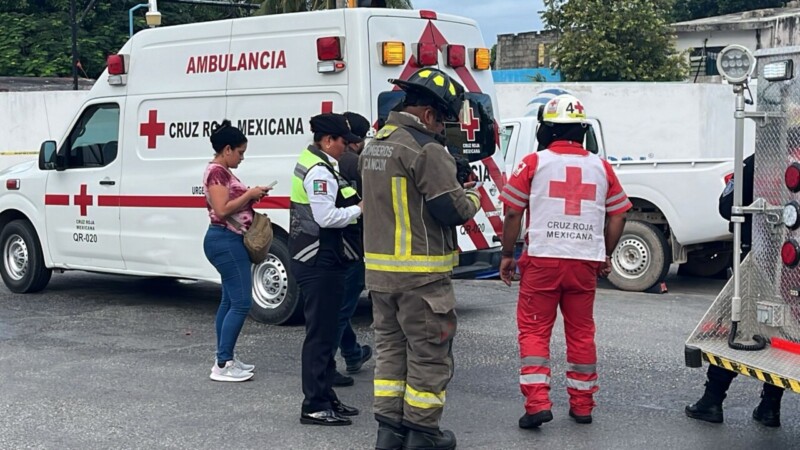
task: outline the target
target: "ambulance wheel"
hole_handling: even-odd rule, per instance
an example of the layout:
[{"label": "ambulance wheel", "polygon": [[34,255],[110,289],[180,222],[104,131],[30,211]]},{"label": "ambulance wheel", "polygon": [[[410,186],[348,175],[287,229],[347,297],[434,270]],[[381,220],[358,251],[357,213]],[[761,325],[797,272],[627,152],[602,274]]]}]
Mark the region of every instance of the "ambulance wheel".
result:
[{"label": "ambulance wheel", "polygon": [[299,290],[294,280],[290,275],[290,260],[287,237],[281,234],[276,234],[270,248],[270,252],[266,260],[260,264],[253,266],[253,304],[249,315],[258,322],[277,325],[295,323],[303,317],[303,307],[301,298],[298,294]]},{"label": "ambulance wheel", "polygon": [[53,272],[45,266],[42,250],[38,237],[32,225],[26,220],[13,220],[5,226],[0,233],[0,247],[2,251],[2,259],[0,259],[0,273],[6,286],[14,293],[28,293],[40,291],[46,287]]},{"label": "ambulance wheel", "polygon": [[671,259],[669,252],[669,247],[664,235],[659,229],[648,223],[634,220],[626,222],[622,236],[617,247],[612,255],[612,271],[609,277],[609,281],[620,290],[640,292],[647,290],[664,280],[668,272]]}]

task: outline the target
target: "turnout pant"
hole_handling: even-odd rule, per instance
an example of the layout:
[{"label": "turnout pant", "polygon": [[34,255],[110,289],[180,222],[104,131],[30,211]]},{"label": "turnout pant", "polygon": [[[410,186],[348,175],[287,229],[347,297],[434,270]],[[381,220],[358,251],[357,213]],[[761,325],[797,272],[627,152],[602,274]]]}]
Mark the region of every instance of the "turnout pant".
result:
[{"label": "turnout pant", "polygon": [[374,412],[377,420],[390,423],[402,423],[407,427],[423,431],[438,430],[446,398],[446,388],[453,375],[452,341],[457,329],[454,292],[450,279],[446,278],[405,292],[387,293],[372,291],[376,354],[374,389]]},{"label": "turnout pant", "polygon": [[551,373],[549,343],[559,306],[563,315],[567,352],[566,383],[571,411],[578,415],[589,415],[594,407],[593,394],[598,390],[596,367],[595,325],[593,318],[593,310],[599,262],[567,259],[531,257],[524,253],[519,261],[521,277],[517,314],[521,363],[520,380],[521,390],[526,399],[525,408],[529,414],[551,409],[552,403],[549,397]]},{"label": "turnout pant", "polygon": [[[738,375],[735,371],[730,371],[712,364],[709,364],[707,375],[708,382],[706,386],[707,391],[711,393],[715,398],[721,401],[726,397],[726,394],[733,380]],[[783,388],[764,382],[762,391],[766,397],[780,401],[784,392]]]},{"label": "turnout pant", "polygon": [[304,308],[306,335],[302,349],[302,387],[304,395],[302,411],[309,413],[332,408],[331,402],[338,399],[332,388],[332,383],[335,371],[335,349],[338,344],[337,335],[338,315],[344,290],[344,267],[331,267],[309,266],[292,261],[292,270],[305,301]]}]

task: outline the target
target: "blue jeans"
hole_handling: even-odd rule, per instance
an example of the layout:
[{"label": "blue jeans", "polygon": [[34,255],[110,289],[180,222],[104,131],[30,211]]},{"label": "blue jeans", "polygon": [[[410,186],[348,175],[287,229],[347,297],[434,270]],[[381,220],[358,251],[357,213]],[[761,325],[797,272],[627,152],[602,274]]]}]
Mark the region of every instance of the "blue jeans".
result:
[{"label": "blue jeans", "polygon": [[206,257],[221,275],[222,283],[222,298],[216,317],[217,353],[217,361],[222,363],[232,360],[234,356],[234,348],[239,335],[252,304],[252,280],[251,263],[243,242],[243,237],[225,228],[211,225],[208,230],[203,243]]},{"label": "blue jeans", "polygon": [[345,290],[339,314],[339,321],[337,331],[339,346],[342,356],[348,364],[359,362],[362,356],[362,347],[358,344],[356,335],[351,324],[351,319],[357,307],[358,301],[365,286],[365,266],[363,261],[349,264],[346,270],[345,281]]}]

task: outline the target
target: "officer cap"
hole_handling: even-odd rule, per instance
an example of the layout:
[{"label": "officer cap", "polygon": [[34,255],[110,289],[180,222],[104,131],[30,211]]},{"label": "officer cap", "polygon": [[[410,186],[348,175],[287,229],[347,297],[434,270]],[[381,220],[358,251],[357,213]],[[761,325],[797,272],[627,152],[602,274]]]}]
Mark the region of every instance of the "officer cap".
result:
[{"label": "officer cap", "polygon": [[314,116],[310,119],[311,131],[315,133],[319,133],[336,137],[342,137],[349,143],[360,143],[363,139],[352,132],[347,120],[344,115],[335,113],[325,113]]},{"label": "officer cap", "polygon": [[363,116],[359,114],[352,112],[346,112],[342,115],[344,115],[348,122],[353,133],[361,138],[365,138],[371,126],[368,120]]}]

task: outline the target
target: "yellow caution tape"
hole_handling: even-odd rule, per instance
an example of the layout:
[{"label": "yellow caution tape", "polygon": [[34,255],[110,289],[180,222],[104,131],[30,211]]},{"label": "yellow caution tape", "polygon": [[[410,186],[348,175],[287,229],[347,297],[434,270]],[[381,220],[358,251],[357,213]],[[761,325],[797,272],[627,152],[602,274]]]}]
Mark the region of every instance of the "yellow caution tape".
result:
[{"label": "yellow caution tape", "polygon": [[703,352],[704,357],[710,364],[721,367],[730,371],[736,372],[774,385],[800,393],[800,381],[788,378],[748,366],[744,364],[727,359],[707,352]]}]

